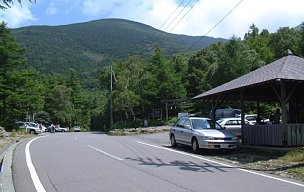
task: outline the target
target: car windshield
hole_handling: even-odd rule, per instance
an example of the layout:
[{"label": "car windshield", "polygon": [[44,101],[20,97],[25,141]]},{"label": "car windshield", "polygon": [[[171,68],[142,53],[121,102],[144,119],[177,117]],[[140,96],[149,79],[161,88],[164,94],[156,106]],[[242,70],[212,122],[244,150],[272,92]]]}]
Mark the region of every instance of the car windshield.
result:
[{"label": "car windshield", "polygon": [[217,123],[215,124],[215,128],[213,125],[212,120],[206,119],[192,119],[193,129],[222,129],[222,127]]}]

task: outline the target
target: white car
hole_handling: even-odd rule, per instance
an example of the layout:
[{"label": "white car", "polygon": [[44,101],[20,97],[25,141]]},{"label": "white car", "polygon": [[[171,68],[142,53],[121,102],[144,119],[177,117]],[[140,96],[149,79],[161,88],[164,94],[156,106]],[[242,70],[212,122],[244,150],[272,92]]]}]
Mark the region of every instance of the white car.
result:
[{"label": "white car", "polygon": [[233,149],[237,148],[240,142],[238,138],[233,134],[223,129],[220,125],[215,122],[215,127],[212,120],[208,118],[196,117],[181,117],[175,125],[170,128],[169,137],[171,142],[171,146],[174,147],[178,144],[182,144],[192,146],[193,152],[198,152],[199,148],[214,149]]},{"label": "white car", "polygon": [[[241,118],[237,118],[239,117],[235,118],[224,118],[217,120],[217,124],[218,123],[226,130],[238,136],[239,137],[241,137]],[[252,123],[251,123],[247,120],[245,120],[245,124],[252,125]]]},{"label": "white car", "polygon": [[26,131],[32,134],[38,134],[42,132],[43,131],[39,128],[39,124],[32,122],[25,122],[25,127]]},{"label": "white car", "polygon": [[59,126],[61,125],[56,125],[55,127],[55,131],[58,132],[66,132],[69,130],[67,128],[63,128]]},{"label": "white car", "polygon": [[[257,121],[257,114],[251,114],[249,115],[245,115],[245,119],[249,121],[250,123],[255,124],[257,123],[256,119]],[[269,123],[270,120],[265,118],[261,117],[261,122],[262,124],[266,124]]]}]

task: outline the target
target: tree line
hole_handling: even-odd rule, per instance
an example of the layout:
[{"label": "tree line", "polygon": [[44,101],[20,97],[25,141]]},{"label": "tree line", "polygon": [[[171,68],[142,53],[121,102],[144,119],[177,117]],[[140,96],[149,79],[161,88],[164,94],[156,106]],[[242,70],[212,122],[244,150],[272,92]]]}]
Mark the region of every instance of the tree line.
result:
[{"label": "tree line", "polygon": [[[138,119],[148,119],[152,121],[154,109],[164,109],[164,100],[171,100],[183,98],[190,98],[210,89],[243,75],[286,55],[289,48],[295,55],[304,56],[304,30],[297,30],[286,27],[278,29],[276,33],[270,33],[265,29],[261,31],[253,24],[243,38],[232,36],[227,43],[219,42],[191,54],[177,53],[169,57],[165,56],[160,46],[156,46],[148,59],[140,56],[130,56],[124,60],[119,60],[112,63],[114,73],[113,90],[113,101],[114,127],[122,127],[133,126]],[[24,56],[26,50],[18,44],[5,24],[1,22],[0,29],[0,124],[12,130],[15,121],[26,121],[30,114],[35,121],[47,124],[53,122],[66,127],[70,126],[79,125],[86,130],[107,130],[109,126],[109,107],[110,67],[106,66],[98,76],[99,84],[94,87],[85,87],[75,70],[71,68],[69,73],[65,75],[45,74],[40,74],[38,69],[24,67],[27,61]],[[204,104],[190,102],[183,110],[190,112],[206,113],[211,108]],[[180,105],[169,106],[181,110]]]}]

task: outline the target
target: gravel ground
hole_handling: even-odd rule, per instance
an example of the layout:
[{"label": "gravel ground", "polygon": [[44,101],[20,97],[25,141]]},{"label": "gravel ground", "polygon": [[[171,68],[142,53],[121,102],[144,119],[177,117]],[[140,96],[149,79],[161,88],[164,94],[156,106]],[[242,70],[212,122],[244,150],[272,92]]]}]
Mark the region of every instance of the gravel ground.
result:
[{"label": "gravel ground", "polygon": [[259,171],[285,178],[295,179],[297,180],[304,181],[304,162],[287,162],[281,158],[285,153],[281,151],[280,152],[276,152],[271,149],[273,151],[250,149],[243,147],[236,150],[232,152],[213,152],[209,151],[205,152],[203,150],[202,154],[207,157],[229,163],[237,167],[243,168],[256,171]]}]

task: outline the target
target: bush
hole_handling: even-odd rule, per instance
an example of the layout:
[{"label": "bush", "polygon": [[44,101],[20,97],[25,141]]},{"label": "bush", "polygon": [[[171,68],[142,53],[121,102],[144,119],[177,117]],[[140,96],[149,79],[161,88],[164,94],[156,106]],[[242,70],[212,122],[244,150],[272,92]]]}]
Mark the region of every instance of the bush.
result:
[{"label": "bush", "polygon": [[166,125],[173,125],[177,122],[178,118],[179,117],[173,117],[169,119],[166,123]]}]

